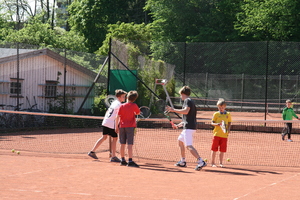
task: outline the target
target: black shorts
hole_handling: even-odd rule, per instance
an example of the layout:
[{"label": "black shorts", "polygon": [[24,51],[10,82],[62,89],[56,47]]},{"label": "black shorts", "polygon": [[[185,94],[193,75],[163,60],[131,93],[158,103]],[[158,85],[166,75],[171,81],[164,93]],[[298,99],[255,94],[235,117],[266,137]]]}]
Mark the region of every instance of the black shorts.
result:
[{"label": "black shorts", "polygon": [[115,129],[112,129],[105,126],[103,126],[103,135],[108,135],[112,137],[118,137],[118,135],[115,131]]}]

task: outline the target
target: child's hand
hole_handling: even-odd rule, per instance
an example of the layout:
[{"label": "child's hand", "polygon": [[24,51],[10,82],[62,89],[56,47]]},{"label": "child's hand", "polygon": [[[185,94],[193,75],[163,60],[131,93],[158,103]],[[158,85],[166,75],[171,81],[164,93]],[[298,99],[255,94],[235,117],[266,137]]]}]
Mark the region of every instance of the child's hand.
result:
[{"label": "child's hand", "polygon": [[222,124],[220,123],[211,123],[211,125],[216,126],[220,126]]},{"label": "child's hand", "polygon": [[167,105],[166,108],[167,113],[168,112],[172,112],[173,108]]},{"label": "child's hand", "polygon": [[178,126],[174,124],[175,125],[172,125],[173,130],[174,129],[178,129]]}]

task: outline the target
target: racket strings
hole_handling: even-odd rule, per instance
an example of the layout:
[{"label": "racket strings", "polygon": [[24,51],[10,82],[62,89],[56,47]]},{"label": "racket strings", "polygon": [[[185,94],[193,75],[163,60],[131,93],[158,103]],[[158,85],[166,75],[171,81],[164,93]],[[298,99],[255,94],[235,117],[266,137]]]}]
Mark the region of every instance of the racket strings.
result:
[{"label": "racket strings", "polygon": [[149,108],[144,107],[140,109],[140,113],[141,111],[140,115],[145,118],[148,118],[151,114],[151,112]]}]

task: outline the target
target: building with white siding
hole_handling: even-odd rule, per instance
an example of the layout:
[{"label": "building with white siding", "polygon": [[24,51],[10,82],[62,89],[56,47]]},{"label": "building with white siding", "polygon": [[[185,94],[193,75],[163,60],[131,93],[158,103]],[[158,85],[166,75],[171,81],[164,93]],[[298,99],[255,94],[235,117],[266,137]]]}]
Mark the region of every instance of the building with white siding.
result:
[{"label": "building with white siding", "polygon": [[[57,99],[64,99],[64,102],[67,102],[67,107],[76,113],[84,100],[97,74],[94,72],[48,49],[35,50],[29,49],[19,49],[19,54],[17,55],[17,49],[10,49],[0,48],[0,104],[2,104],[4,109],[14,109],[7,105],[12,105],[16,106],[19,98],[19,103],[22,103],[20,109],[26,109],[36,104],[34,108],[45,112],[49,111],[50,105],[55,106],[61,103]],[[92,90],[85,103],[82,108],[85,110],[90,110],[94,101],[94,90]],[[20,90],[19,95],[17,95],[18,89]]]}]

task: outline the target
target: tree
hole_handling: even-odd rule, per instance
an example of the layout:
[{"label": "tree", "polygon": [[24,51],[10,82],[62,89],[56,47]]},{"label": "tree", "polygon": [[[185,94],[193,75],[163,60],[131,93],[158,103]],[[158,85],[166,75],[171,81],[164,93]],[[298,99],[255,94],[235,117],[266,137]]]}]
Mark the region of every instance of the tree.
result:
[{"label": "tree", "polygon": [[243,5],[241,7],[242,11],[237,14],[237,21],[234,27],[240,31],[241,36],[250,36],[257,40],[264,40],[287,41],[300,41],[300,34],[299,36],[300,29],[299,25],[300,21],[300,16],[299,12],[300,6],[300,2],[292,0],[245,0]]},{"label": "tree", "polygon": [[56,28],[52,31],[50,24],[44,24],[37,18],[35,18],[26,24],[24,26],[21,30],[17,31],[18,30],[12,30],[8,32],[6,36],[4,36],[5,41],[10,42],[16,42],[34,45],[45,46],[50,46],[56,48],[62,48],[71,49],[79,51],[87,51],[83,44],[84,38],[80,36],[73,31],[68,32],[60,28]]},{"label": "tree", "polygon": [[162,41],[183,42],[198,42],[231,41],[238,40],[238,34],[234,27],[235,14],[239,8],[240,2],[239,0],[215,0],[217,1],[203,0],[198,1],[192,0],[183,0],[179,1],[167,0],[148,0],[145,8],[149,11],[153,18],[153,26],[155,30],[154,40]]},{"label": "tree", "polygon": [[[135,41],[140,41],[141,45],[144,42],[151,41],[153,32],[151,23],[147,25],[143,23],[142,24],[128,23],[115,23],[117,24],[112,24],[108,25],[108,29],[105,40],[104,40],[103,44],[99,49],[96,54],[104,55],[108,55],[109,43],[110,38],[115,38],[123,42],[128,43]],[[140,48],[144,48],[142,47],[140,46]]]},{"label": "tree", "polygon": [[73,30],[77,31],[81,35],[85,37],[85,44],[89,51],[90,52],[94,52],[101,47],[106,35],[107,31],[107,26],[110,24],[114,24],[118,22],[130,22],[137,19],[129,15],[132,13],[132,9],[135,9],[135,5],[140,1],[132,0],[117,0],[113,1],[107,0],[81,0],[83,1],[76,0],[69,6],[68,10],[70,14],[69,22]]}]

